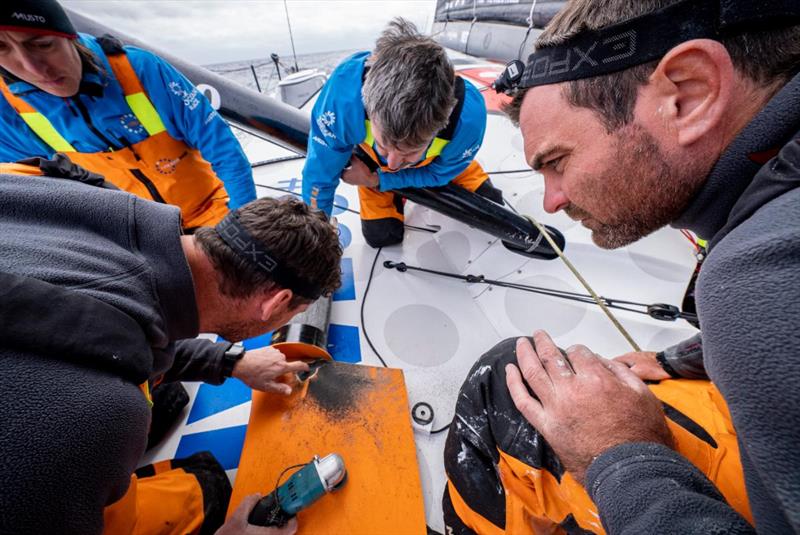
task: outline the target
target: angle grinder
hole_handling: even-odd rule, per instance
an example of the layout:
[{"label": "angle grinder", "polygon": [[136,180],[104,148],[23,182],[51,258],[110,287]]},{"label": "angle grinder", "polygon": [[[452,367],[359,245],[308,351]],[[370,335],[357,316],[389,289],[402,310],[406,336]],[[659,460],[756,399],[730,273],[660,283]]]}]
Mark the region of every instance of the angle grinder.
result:
[{"label": "angle grinder", "polygon": [[312,460],[290,476],[288,480],[267,496],[259,501],[249,515],[248,522],[253,525],[282,527],[300,511],[308,507],[325,494],[337,490],[343,486],[346,481],[347,474],[342,457],[334,452],[320,459],[316,454]]}]

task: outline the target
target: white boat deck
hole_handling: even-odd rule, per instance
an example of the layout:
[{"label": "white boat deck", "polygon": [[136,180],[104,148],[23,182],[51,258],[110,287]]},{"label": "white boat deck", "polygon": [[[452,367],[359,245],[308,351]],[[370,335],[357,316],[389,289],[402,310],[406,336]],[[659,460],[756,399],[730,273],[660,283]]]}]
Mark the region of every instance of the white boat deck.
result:
[{"label": "white boat deck", "polygon": [[[383,249],[378,260],[364,310],[364,327],[359,319],[365,290],[376,252],[363,242],[358,215],[340,208],[335,211],[344,250],[342,287],[334,296],[328,346],[335,359],[360,364],[381,365],[365,338],[365,331],[390,367],[403,368],[411,406],[426,401],[434,410],[433,423],[414,427],[428,525],[443,532],[440,502],[445,483],[442,454],[446,433],[429,434],[450,422],[459,388],[472,363],[485,351],[503,338],[531,334],[534,329],[546,329],[562,347],[581,342],[604,356],[613,357],[631,349],[597,306],[514,290],[467,283],[426,274],[388,270],[381,264],[388,259],[429,268],[584,293],[578,282],[559,260],[532,260],[507,251],[496,238],[409,202],[406,206],[407,223],[431,231],[407,230],[404,244]],[[491,176],[514,208],[562,231],[567,239],[565,253],[600,295],[639,302],[680,304],[695,263],[691,245],[677,230],[663,230],[631,246],[612,252],[593,246],[588,231],[562,214],[550,215],[542,211],[543,181],[539,174],[529,171]],[[173,434],[146,457],[145,462],[187,455],[200,450],[212,450],[234,480],[250,411],[251,391],[237,380],[228,380],[222,387],[187,383],[192,400]],[[503,115],[490,114],[485,142],[477,157],[488,172],[525,169],[521,135]],[[643,349],[659,349],[692,335],[696,330],[685,321],[665,322],[624,311],[615,314]],[[256,183],[300,193],[302,159],[255,168]],[[341,184],[336,201],[340,207],[358,211],[356,188]],[[254,143],[246,148],[252,161],[261,161],[286,152]],[[269,335],[244,342],[249,348],[267,345]],[[259,195],[282,195],[277,191],[259,187]]]}]

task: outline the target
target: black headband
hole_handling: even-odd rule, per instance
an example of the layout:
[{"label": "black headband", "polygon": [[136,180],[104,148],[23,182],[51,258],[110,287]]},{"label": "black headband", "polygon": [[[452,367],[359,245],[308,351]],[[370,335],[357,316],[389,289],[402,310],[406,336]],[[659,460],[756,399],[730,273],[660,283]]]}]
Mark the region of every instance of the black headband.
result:
[{"label": "black headband", "polygon": [[[800,22],[800,0],[762,0],[758,2],[747,2],[740,0],[686,0],[653,12],[596,30],[582,32],[558,45],[537,50],[530,56],[519,81],[501,82],[502,75],[495,84],[498,91],[508,91],[516,87],[525,88],[593,77],[612,73],[659,59],[671,49],[683,42],[699,38],[719,39],[725,36],[792,25]],[[505,78],[514,78],[509,74]]]},{"label": "black headband", "polygon": [[272,253],[265,247],[251,236],[239,221],[235,212],[231,212],[214,228],[221,238],[238,256],[267,274],[280,286],[291,290],[296,294],[314,301],[323,294],[323,288],[309,281],[305,281],[298,277],[289,269]]}]

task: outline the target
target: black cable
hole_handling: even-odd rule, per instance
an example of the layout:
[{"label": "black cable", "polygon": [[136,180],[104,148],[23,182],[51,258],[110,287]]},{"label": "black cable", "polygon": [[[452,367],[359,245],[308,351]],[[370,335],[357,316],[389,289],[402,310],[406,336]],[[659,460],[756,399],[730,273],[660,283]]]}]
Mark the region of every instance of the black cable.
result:
[{"label": "black cable", "polygon": [[387,364],[375,347],[370,338],[367,332],[364,318],[365,318],[364,312],[368,294],[374,275],[375,268],[383,247],[379,247],[376,252],[370,271],[367,284],[363,295],[360,310],[360,317],[362,329],[365,339],[373,352],[377,357],[385,368],[389,368]]},{"label": "black cable", "polygon": [[303,464],[299,464],[290,466],[284,469],[278,476],[274,490],[277,505],[280,507],[280,497],[277,491],[280,485],[281,480],[286,473],[287,472],[292,469],[306,466],[307,462]]},{"label": "black cable", "polygon": [[[456,273],[435,270],[388,261],[383,264],[388,268],[396,268],[399,272],[412,271],[418,271],[463,281],[472,284],[476,283],[512,289],[589,304],[596,304],[595,300],[589,295],[580,293],[496,280],[488,279],[481,275],[463,275]],[[614,299],[601,296],[599,297],[607,307],[632,312],[649,316],[653,318],[666,321],[680,319],[690,321],[696,319],[696,314],[685,312],[671,305],[658,304],[647,304],[618,299]],[[627,305],[641,307],[646,310],[640,310],[620,305]]]},{"label": "black cable", "polygon": [[278,157],[251,163],[251,168],[255,168],[282,162],[303,159],[307,156],[300,154],[293,154],[293,155]]},{"label": "black cable", "polygon": [[510,174],[521,173],[525,172],[529,173],[533,172],[533,170],[529,168],[525,168],[527,169],[508,170],[488,171],[487,174],[492,175]]},{"label": "black cable", "polygon": [[[382,246],[376,252],[369,274],[367,284],[362,297],[362,301],[360,311],[360,317],[362,329],[365,339],[373,352],[380,361],[384,367],[389,367],[372,342],[368,334],[364,320],[365,316],[364,312],[368,294],[370,289],[378,259],[382,251]],[[438,434],[448,429],[452,422],[451,422],[439,429],[430,431],[430,434]]]}]

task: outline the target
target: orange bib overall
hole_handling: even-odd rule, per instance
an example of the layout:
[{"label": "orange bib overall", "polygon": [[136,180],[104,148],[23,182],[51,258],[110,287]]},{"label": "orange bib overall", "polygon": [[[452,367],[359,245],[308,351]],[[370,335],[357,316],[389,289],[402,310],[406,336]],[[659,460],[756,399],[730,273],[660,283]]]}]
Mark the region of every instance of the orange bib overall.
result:
[{"label": "orange bib overall", "polygon": [[46,117],[23,99],[13,94],[4,81],[0,79],[0,92],[39,138],[55,152],[65,153],[73,162],[91,171],[102,175],[109,181],[124,190],[145,198],[181,207],[183,226],[188,229],[217,224],[227,213],[228,194],[209,163],[194,149],[170,135],[143,88],[126,55],[122,53],[106,55],[131,111],[149,134],[146,139],[123,149],[91,153],[79,153],[54,127]]}]

